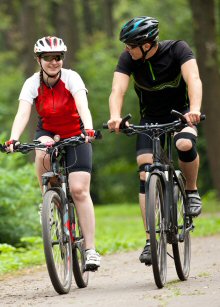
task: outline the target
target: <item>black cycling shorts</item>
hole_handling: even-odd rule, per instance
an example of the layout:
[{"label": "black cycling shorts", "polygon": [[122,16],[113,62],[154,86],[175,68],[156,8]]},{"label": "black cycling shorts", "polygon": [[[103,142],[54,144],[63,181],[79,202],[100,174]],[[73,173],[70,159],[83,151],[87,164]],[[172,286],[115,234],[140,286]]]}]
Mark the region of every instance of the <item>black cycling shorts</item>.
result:
[{"label": "black cycling shorts", "polygon": [[[152,145],[153,147],[151,136],[152,138],[152,132],[148,132],[148,133],[138,135],[137,137],[136,144],[136,156],[138,156],[142,154],[151,153],[153,153]],[[172,121],[177,120],[177,118],[171,115],[170,116],[158,118],[142,118],[140,121],[140,125],[149,124],[157,124],[155,123],[162,124],[172,122]],[[160,137],[161,145],[164,149],[165,143],[165,136],[164,134],[161,136]],[[188,109],[184,109],[186,110],[179,111],[183,114],[184,114],[190,111]]]},{"label": "black cycling shorts", "polygon": [[[66,163],[68,170],[69,173],[74,172],[82,171],[86,172],[91,173],[92,169],[92,147],[91,143],[84,143],[86,144],[81,144],[77,146],[73,147],[74,146],[65,146],[65,151]],[[35,135],[35,139],[37,139],[43,136],[48,136],[52,138],[53,138],[55,134],[49,131],[43,130],[37,130]]]},{"label": "black cycling shorts", "polygon": [[[151,153],[152,155],[153,151],[152,148],[153,146],[151,136],[152,138],[152,132],[150,131],[143,134],[139,134],[137,135],[136,146],[136,156],[143,155],[141,154]],[[154,124],[159,122],[151,119],[147,119],[143,118],[145,119],[141,119],[139,124],[141,125],[153,123]],[[164,135],[160,137],[160,139],[162,147],[164,147],[165,140],[165,136]],[[170,121],[166,121],[164,122],[168,122]]]}]

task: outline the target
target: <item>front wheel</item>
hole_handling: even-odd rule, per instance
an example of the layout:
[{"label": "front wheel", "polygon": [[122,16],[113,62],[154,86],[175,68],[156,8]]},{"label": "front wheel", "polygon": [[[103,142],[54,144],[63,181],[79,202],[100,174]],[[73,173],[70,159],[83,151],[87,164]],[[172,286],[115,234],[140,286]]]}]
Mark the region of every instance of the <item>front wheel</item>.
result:
[{"label": "front wheel", "polygon": [[[185,229],[189,228],[190,224],[189,217],[186,216],[185,213],[184,199],[180,188],[176,182],[174,189],[174,223],[176,231],[177,242],[173,243],[172,246],[174,258],[175,265],[177,273],[179,279],[183,281],[187,279],[189,275],[190,269],[191,252],[191,248],[190,231]],[[178,175],[178,180],[181,187],[184,192],[185,190],[185,179],[180,171]]]},{"label": "front wheel", "polygon": [[43,198],[42,215],[42,231],[44,250],[46,261],[47,267],[51,281],[55,290],[60,294],[65,294],[69,292],[71,286],[72,278],[72,251],[70,237],[68,233],[64,230],[63,219],[63,206],[60,197],[57,192],[52,190],[48,190],[45,194]]},{"label": "front wheel", "polygon": [[165,224],[164,201],[164,193],[163,188],[160,177],[156,174],[152,174],[150,178],[149,189],[146,198],[146,219],[148,226],[150,238],[151,252],[151,257],[154,276],[155,282],[158,288],[162,288],[166,282],[167,268],[167,242],[165,230]]}]

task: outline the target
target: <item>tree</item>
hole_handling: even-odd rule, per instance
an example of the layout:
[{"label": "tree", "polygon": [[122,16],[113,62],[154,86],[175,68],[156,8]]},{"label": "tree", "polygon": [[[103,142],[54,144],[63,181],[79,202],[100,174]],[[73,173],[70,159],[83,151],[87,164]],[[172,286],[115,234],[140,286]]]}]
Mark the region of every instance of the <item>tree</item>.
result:
[{"label": "tree", "polygon": [[220,106],[219,102],[220,98],[220,76],[218,68],[217,31],[217,25],[215,17],[215,1],[213,0],[206,1],[200,0],[188,0],[191,6],[194,23],[194,32],[198,63],[203,84],[203,110],[207,117],[206,122],[204,125],[204,129],[207,143],[207,149],[214,186],[220,197],[220,147],[218,141],[219,141],[220,121],[219,122]]}]

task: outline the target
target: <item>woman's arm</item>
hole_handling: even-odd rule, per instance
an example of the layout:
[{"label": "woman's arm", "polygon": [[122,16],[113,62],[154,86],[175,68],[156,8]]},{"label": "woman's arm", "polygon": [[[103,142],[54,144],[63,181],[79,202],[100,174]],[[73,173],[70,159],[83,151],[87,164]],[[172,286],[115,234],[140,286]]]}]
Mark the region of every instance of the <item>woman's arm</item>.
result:
[{"label": "woman's arm", "polygon": [[29,120],[31,112],[32,104],[24,100],[20,100],[18,110],[13,123],[11,133],[10,140],[19,140],[19,139],[25,128]]},{"label": "woman's arm", "polygon": [[77,109],[84,126],[85,129],[93,129],[92,117],[88,106],[88,101],[86,92],[84,89],[79,91],[72,97],[74,97]]}]

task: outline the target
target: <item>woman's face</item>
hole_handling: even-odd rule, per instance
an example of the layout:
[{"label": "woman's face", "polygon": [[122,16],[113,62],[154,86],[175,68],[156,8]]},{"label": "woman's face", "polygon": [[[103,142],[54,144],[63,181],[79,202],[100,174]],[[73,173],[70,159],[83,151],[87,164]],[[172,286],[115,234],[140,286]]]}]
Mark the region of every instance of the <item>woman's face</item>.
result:
[{"label": "woman's face", "polygon": [[50,52],[42,54],[38,60],[41,64],[44,71],[46,71],[47,74],[52,76],[53,75],[57,75],[61,69],[63,65],[63,61],[64,55],[61,53],[57,52],[49,53]]}]

